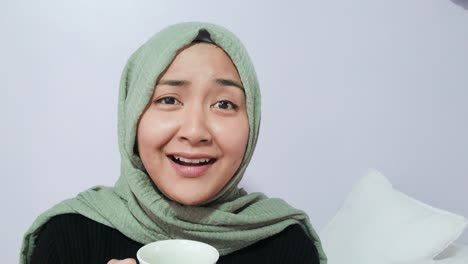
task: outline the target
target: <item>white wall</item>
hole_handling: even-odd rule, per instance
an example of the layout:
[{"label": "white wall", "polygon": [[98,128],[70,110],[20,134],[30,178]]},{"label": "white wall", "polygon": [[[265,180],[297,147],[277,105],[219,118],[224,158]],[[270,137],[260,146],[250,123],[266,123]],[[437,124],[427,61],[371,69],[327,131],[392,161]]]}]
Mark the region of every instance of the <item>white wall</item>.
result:
[{"label": "white wall", "polygon": [[[94,185],[112,185],[119,176],[119,159],[116,126],[118,84],[122,68],[131,52],[157,31],[172,23],[190,20],[199,20],[218,23],[232,30],[243,40],[254,60],[263,90],[263,115],[261,136],[255,157],[243,183],[247,189],[263,191],[272,196],[279,196],[308,212],[316,229],[320,229],[333,216],[353,184],[370,167],[380,170],[402,191],[428,204],[468,217],[468,11],[448,0],[409,0],[311,1],[197,1],[65,1],[61,0],[33,1],[18,0],[0,2],[0,71],[2,83],[0,154],[2,177],[0,239],[4,263],[16,263],[22,235],[37,215],[54,204]],[[468,243],[468,235],[466,231],[460,241]]]}]

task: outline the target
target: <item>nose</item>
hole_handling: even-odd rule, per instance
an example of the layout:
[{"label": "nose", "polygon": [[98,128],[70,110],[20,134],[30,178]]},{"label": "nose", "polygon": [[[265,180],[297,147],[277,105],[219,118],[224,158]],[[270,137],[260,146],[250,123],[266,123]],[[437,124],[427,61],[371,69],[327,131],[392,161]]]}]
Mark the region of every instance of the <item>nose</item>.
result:
[{"label": "nose", "polygon": [[199,145],[205,145],[211,143],[212,137],[208,126],[205,112],[202,109],[195,107],[185,109],[179,131],[178,132],[178,138],[180,141],[184,141],[194,146]]}]

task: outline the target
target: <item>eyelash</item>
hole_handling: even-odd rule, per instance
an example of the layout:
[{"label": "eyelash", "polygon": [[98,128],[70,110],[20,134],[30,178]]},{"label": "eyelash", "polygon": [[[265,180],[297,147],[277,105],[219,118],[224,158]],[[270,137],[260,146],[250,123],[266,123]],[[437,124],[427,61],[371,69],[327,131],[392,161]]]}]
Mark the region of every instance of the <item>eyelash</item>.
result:
[{"label": "eyelash", "polygon": [[[178,101],[175,97],[169,96],[165,96],[167,97],[163,97],[158,99],[153,102],[161,104],[172,105],[181,104],[179,100]],[[168,99],[171,99],[175,101],[176,102],[178,103],[167,103],[167,100],[166,102],[164,101]]]},{"label": "eyelash", "polygon": [[238,106],[232,102],[228,100],[221,100],[212,105],[212,107],[213,107],[220,104],[221,103],[227,103],[229,105],[228,108],[223,108],[217,107],[223,110],[237,110],[238,108]]},{"label": "eyelash", "polygon": [[[239,109],[238,105],[237,105],[232,102],[228,100],[221,100],[217,102],[214,104],[210,106],[212,107],[216,107],[218,104],[218,107],[217,108],[224,110],[233,110],[235,111]],[[153,102],[155,103],[169,105],[178,105],[182,103],[174,97],[170,96],[166,96],[158,99]],[[223,108],[219,107],[219,103],[220,105],[222,103],[229,105],[226,107],[228,108]],[[167,100],[174,100],[171,102],[167,102]]]}]

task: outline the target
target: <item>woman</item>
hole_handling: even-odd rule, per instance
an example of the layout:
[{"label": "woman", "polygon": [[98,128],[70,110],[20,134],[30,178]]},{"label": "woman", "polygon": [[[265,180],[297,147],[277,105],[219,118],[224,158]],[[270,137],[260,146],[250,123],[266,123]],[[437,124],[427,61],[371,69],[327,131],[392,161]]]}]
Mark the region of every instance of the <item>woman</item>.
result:
[{"label": "woman", "polygon": [[131,56],[124,70],[120,85],[118,131],[119,145],[121,156],[121,174],[114,188],[96,187],[80,194],[74,199],[64,201],[38,217],[24,237],[20,263],[134,263],[134,260],[118,261],[118,259],[134,259],[138,249],[146,243],[164,239],[181,238],[201,241],[216,247],[221,255],[218,263],[326,263],[326,258],[317,235],[304,212],[291,207],[282,200],[268,198],[260,193],[248,194],[237,187],[251,158],[256,144],[260,121],[260,93],[253,66],[245,49],[234,35],[222,27],[205,23],[182,23],[168,27],[151,38]]}]

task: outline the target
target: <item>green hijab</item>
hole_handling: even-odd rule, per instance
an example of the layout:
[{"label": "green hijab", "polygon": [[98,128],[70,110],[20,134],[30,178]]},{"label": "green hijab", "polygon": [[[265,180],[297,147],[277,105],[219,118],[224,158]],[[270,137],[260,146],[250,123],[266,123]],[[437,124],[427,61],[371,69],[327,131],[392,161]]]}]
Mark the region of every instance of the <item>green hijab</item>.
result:
[{"label": "green hijab", "polygon": [[[121,78],[118,108],[118,139],[121,156],[121,172],[118,180],[113,188],[100,186],[95,187],[81,193],[76,197],[62,202],[40,215],[25,234],[20,255],[20,263],[29,263],[39,230],[53,216],[68,213],[77,213],[105,225],[116,229],[131,239],[144,244],[159,240],[181,238],[201,241],[212,245],[217,248],[221,255],[225,255],[255,243],[280,232],[288,226],[299,223],[315,243],[319,253],[322,264],[326,264],[327,260],[318,236],[312,227],[307,216],[303,211],[293,208],[281,199],[268,198],[262,193],[247,193],[237,187],[251,158],[257,141],[260,122],[260,91],[254,68],[247,52],[237,37],[222,27],[208,23],[188,22],[170,26],[156,34],[131,55],[125,67]],[[207,203],[197,206],[185,206],[170,200],[159,191],[148,176],[139,157],[134,151],[137,123],[152,95],[158,77],[169,65],[180,49],[190,44],[197,36],[202,28],[208,31],[212,40],[228,54],[239,72],[245,91],[249,124],[249,136],[247,149],[240,167],[235,175],[221,191]]]}]

